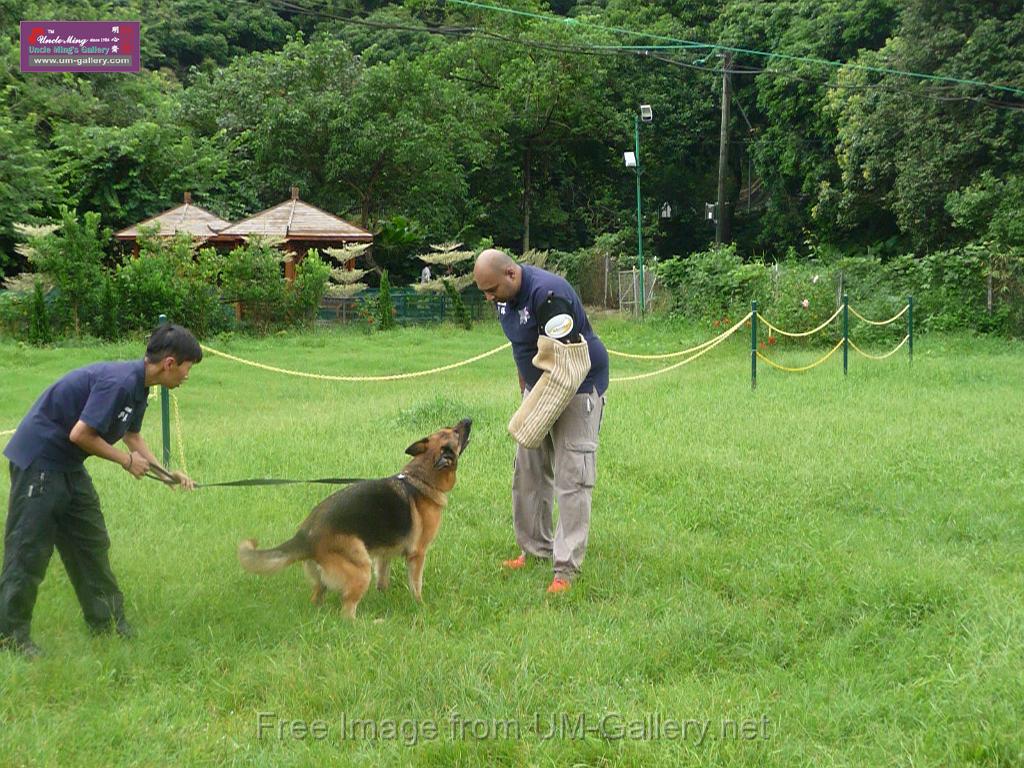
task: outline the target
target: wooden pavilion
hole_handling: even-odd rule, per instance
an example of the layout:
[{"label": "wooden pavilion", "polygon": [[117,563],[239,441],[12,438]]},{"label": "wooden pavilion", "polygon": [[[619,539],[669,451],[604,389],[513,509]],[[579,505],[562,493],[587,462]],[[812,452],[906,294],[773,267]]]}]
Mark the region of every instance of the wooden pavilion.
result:
[{"label": "wooden pavilion", "polygon": [[294,260],[285,264],[285,277],[290,280],[294,278],[296,262],[301,260],[309,248],[337,247],[347,243],[373,243],[373,234],[323,210],[300,200],[298,187],[291,187],[291,199],[226,227],[217,233],[217,240],[223,242],[234,240],[244,241],[253,235],[284,240],[283,249],[294,254]]},{"label": "wooden pavilion", "polygon": [[131,243],[134,254],[138,254],[138,238],[141,228],[157,225],[158,229],[156,233],[157,237],[172,237],[180,233],[186,233],[204,242],[214,240],[222,229],[229,227],[231,223],[192,203],[191,192],[185,192],[183,204],[163,212],[114,234],[114,238],[124,243]]}]

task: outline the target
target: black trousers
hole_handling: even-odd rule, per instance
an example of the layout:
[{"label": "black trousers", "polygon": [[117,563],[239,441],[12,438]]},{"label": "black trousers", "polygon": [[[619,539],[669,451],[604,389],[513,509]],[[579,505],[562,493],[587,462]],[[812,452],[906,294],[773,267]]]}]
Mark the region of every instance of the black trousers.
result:
[{"label": "black trousers", "polygon": [[123,598],[111,569],[108,555],[110,544],[98,497],[88,472],[83,467],[72,472],[51,472],[31,468],[22,471],[12,463],[10,467],[11,487],[5,530],[3,564],[0,576],[0,635],[27,635],[39,587],[56,546],[77,596],[87,623],[95,630],[109,629],[111,623],[123,618]]}]

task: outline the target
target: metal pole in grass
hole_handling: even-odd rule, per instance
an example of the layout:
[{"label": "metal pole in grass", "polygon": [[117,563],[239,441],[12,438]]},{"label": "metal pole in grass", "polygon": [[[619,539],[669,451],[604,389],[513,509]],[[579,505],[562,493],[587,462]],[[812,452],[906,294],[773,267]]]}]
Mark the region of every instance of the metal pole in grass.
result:
[{"label": "metal pole in grass", "polygon": [[844,376],[847,375],[848,365],[848,348],[849,344],[848,331],[848,297],[844,292],[843,299],[843,362]]},{"label": "metal pole in grass", "polygon": [[634,114],[635,134],[636,180],[638,247],[639,291],[639,313],[641,320],[645,317],[645,284],[643,250],[642,217],[642,211],[640,177],[642,170],[639,147],[639,126],[640,116]]},{"label": "metal pole in grass", "polygon": [[[169,391],[166,386],[161,386],[161,411],[163,458],[163,467],[170,467],[170,424],[169,401]],[[169,318],[164,314],[159,314],[159,325],[167,324]]]},{"label": "metal pole in grass", "polygon": [[757,301],[752,301],[751,305],[752,309],[751,318],[751,375],[752,389],[756,389],[757,359],[757,320],[758,316],[757,309]]},{"label": "metal pole in grass", "polygon": [[913,354],[913,297],[911,294],[908,298],[908,342],[909,362],[912,362]]}]

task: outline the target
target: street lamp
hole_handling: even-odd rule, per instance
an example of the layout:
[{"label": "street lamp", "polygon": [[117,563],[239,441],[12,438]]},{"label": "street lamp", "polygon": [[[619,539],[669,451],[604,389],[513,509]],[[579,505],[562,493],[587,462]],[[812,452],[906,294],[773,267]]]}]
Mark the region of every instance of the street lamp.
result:
[{"label": "street lamp", "polygon": [[640,122],[653,123],[653,111],[650,105],[640,105],[639,114],[634,115],[635,141],[635,152],[624,152],[624,161],[627,168],[634,168],[636,173],[637,226],[638,242],[638,255],[639,287],[638,306],[642,317],[645,311],[645,297],[644,272],[642,222],[642,214],[640,176],[642,172],[640,157],[639,126]]}]

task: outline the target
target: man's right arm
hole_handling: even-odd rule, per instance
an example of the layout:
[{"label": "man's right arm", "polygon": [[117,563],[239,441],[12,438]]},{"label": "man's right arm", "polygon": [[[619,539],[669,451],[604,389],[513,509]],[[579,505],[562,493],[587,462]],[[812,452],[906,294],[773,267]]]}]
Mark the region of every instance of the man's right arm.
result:
[{"label": "man's right arm", "polygon": [[149,468],[149,462],[143,455],[136,451],[126,453],[116,448],[103,439],[96,430],[80,419],[72,429],[69,435],[69,440],[88,454],[98,456],[118,464],[136,478],[142,477]]}]

